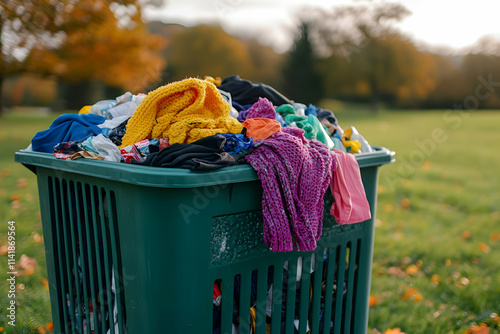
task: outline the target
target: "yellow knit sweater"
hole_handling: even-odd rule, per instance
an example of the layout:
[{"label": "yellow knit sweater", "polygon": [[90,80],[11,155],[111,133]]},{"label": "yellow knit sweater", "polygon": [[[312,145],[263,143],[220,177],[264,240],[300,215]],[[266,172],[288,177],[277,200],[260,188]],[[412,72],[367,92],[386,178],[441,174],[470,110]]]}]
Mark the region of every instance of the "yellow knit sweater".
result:
[{"label": "yellow knit sweater", "polygon": [[184,80],[171,83],[150,92],[144,99],[128,122],[125,135],[122,139],[122,147],[128,146],[144,139],[163,138],[168,138],[170,144],[177,143],[190,143],[202,138],[219,133],[232,133],[237,134],[241,132],[243,127],[239,121],[229,116],[230,107],[219,92],[214,84],[204,80],[193,78],[189,78]]}]

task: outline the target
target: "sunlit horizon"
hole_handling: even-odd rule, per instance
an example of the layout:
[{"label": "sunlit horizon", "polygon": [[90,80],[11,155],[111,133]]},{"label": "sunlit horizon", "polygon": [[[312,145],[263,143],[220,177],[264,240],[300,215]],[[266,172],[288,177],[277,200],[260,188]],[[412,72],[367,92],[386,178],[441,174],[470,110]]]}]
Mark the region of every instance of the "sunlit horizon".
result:
[{"label": "sunlit horizon", "polygon": [[[287,1],[277,0],[265,1],[225,0],[202,1],[198,0],[185,1],[177,0],[169,0],[163,7],[153,9],[149,8],[145,10],[145,18],[149,21],[161,21],[165,23],[179,24],[188,27],[200,24],[217,24],[229,33],[235,35],[255,38],[262,44],[271,46],[277,52],[282,53],[287,51],[293,43],[294,33],[299,21],[299,15],[305,12],[308,7],[314,7],[329,10],[337,6],[348,5],[369,4],[369,1],[356,1],[334,0],[323,1],[317,0],[311,1],[299,0]],[[401,0],[390,2],[400,3],[413,13],[394,26],[413,40],[417,45],[432,49],[438,49],[445,52],[458,54],[465,53],[481,39],[487,35],[500,40],[500,31],[496,19],[496,7],[486,0],[477,0],[472,4],[468,2],[417,0]],[[372,3],[388,1],[373,1]]]}]

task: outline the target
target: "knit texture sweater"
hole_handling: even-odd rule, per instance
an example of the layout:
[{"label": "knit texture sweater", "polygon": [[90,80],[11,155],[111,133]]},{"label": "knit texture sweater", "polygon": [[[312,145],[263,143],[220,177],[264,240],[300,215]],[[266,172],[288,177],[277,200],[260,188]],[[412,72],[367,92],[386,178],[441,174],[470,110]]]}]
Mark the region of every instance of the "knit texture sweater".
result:
[{"label": "knit texture sweater", "polygon": [[240,133],[243,127],[238,121],[229,115],[230,107],[226,102],[213,83],[195,78],[190,78],[180,81],[174,82],[158,88],[147,95],[138,107],[128,123],[121,147],[128,146],[144,139],[163,138],[169,138],[170,144],[179,143],[191,143],[202,138],[220,133]]},{"label": "knit texture sweater", "polygon": [[324,201],[323,197],[330,183],[335,166],[334,153],[317,140],[308,140],[304,138],[304,130],[296,128],[283,128],[282,132],[277,132],[267,139],[257,142],[255,148],[246,157],[246,161],[253,167],[261,181],[263,190],[262,205],[264,242],[275,252],[291,251],[294,247],[299,251],[313,251],[316,247],[316,242],[322,234],[322,228]]},{"label": "knit texture sweater", "polygon": [[259,100],[251,106],[248,110],[246,114],[246,119],[257,118],[268,118],[274,120],[275,120],[276,116],[276,111],[275,113],[274,107],[271,101],[270,102],[267,98],[263,98],[259,97]]}]

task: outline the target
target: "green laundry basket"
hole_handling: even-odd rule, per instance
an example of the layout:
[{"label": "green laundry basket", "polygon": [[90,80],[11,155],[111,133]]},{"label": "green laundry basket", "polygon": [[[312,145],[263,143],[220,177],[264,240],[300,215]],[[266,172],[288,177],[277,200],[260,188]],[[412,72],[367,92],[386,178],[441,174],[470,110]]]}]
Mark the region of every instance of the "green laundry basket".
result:
[{"label": "green laundry basket", "polygon": [[[228,167],[212,172],[194,172],[189,170],[160,168],[81,159],[74,161],[59,160],[49,153],[19,151],[14,160],[25,165],[37,175],[53,321],[55,333],[126,333],[130,334],[241,333],[366,333],[367,327],[375,212],[377,195],[378,167],[394,161],[394,151],[374,146],[375,152],[356,155],[373,219],[357,224],[339,226],[328,212],[333,200],[329,190],[325,196],[325,211],[322,235],[314,252],[272,253],[264,243],[261,205],[262,188],[254,170],[248,165]],[[214,304],[214,296],[218,294],[214,286],[220,288],[220,296]]]}]

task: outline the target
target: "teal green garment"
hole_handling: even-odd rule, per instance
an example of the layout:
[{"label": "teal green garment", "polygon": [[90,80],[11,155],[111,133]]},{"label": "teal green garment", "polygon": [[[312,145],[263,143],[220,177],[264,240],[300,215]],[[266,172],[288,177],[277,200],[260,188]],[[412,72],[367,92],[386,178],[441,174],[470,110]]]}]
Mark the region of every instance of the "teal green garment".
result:
[{"label": "teal green garment", "polygon": [[295,115],[295,111],[294,107],[290,104],[283,104],[275,108],[275,111],[281,115],[284,119],[287,115]]},{"label": "teal green garment", "polygon": [[346,150],[342,142],[339,138],[335,137],[331,137],[332,140],[334,144],[334,146],[333,148],[346,152]]},{"label": "teal green garment", "polygon": [[292,124],[290,123],[295,122],[296,126],[304,130],[304,137],[308,139],[316,139],[328,146],[331,150],[334,146],[334,144],[328,133],[324,128],[317,117],[313,115],[306,116],[288,115],[284,119],[287,124]]}]

